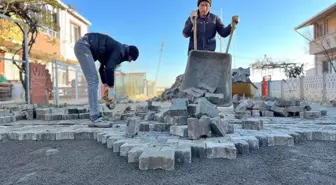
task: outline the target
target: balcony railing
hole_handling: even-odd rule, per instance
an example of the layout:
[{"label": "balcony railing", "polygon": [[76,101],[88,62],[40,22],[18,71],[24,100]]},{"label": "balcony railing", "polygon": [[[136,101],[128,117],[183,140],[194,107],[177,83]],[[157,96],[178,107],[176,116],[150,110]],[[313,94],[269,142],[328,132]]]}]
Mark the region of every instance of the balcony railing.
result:
[{"label": "balcony railing", "polygon": [[309,43],[309,53],[312,55],[318,54],[322,54],[326,51],[328,51],[336,48],[336,32],[335,32],[328,34],[322,37],[318,38],[314,40]]},{"label": "balcony railing", "polygon": [[59,32],[53,30],[47,27],[41,26],[39,29],[39,31],[43,32],[41,33],[45,33],[45,34],[54,38],[60,39],[60,35]]}]

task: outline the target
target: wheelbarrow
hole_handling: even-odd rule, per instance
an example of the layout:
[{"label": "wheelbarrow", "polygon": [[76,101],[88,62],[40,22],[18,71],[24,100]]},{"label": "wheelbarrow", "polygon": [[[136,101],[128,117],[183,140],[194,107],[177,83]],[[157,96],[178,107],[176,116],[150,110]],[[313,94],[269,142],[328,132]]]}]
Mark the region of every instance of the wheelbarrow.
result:
[{"label": "wheelbarrow", "polygon": [[[233,23],[226,51],[226,53],[207,51],[197,50],[197,31],[196,24],[194,24],[194,50],[190,51],[187,64],[184,75],[184,78],[182,82],[181,89],[182,90],[193,87],[197,87],[201,84],[205,84],[212,89],[216,90],[212,93],[220,94],[224,94],[224,98],[223,105],[217,105],[224,107],[230,107],[232,104],[232,56],[228,52],[234,30],[236,27]],[[196,17],[195,20],[196,23]]]}]

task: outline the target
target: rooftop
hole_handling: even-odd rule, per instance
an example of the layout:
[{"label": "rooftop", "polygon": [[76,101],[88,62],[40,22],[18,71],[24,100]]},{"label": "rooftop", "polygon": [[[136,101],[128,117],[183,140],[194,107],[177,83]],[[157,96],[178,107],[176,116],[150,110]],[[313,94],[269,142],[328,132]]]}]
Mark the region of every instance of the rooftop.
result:
[{"label": "rooftop", "polygon": [[296,27],[295,26],[295,30],[296,30],[309,26],[313,24],[320,19],[331,13],[336,11],[336,3],[333,4],[320,12],[308,20]]}]

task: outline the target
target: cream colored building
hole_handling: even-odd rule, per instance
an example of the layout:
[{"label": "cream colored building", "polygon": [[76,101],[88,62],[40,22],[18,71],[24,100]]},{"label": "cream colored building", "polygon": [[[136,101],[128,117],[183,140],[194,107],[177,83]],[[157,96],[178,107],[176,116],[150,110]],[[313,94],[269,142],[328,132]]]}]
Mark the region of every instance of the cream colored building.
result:
[{"label": "cream colored building", "polygon": [[315,59],[315,74],[312,74],[312,71],[310,71],[309,75],[320,75],[324,73],[335,73],[332,67],[332,64],[336,68],[336,3],[323,10],[306,21],[295,28],[295,30],[301,31],[299,29],[305,28],[309,26],[313,26],[313,39],[309,43],[309,54],[314,55]]}]

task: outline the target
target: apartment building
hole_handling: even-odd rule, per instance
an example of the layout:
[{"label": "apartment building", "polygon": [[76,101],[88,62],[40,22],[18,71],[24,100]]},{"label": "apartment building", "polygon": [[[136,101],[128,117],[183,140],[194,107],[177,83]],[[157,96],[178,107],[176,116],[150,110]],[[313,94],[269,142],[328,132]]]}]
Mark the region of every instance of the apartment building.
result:
[{"label": "apartment building", "polygon": [[[74,44],[78,39],[89,31],[89,27],[91,23],[77,12],[71,9],[66,5],[64,3],[60,2],[64,9],[64,10],[53,11],[51,7],[43,6],[42,10],[48,13],[54,23],[58,25],[60,29],[56,31],[48,25],[41,25],[40,31],[33,46],[30,56],[30,62],[45,63],[51,74],[52,67],[51,61],[54,56],[60,63],[74,64],[78,64],[78,63],[73,50]],[[2,57],[8,58],[12,58],[15,48],[15,44],[22,43],[22,35],[14,36],[18,33],[21,34],[18,27],[11,26],[10,32],[4,32],[4,30],[0,30],[0,35],[6,35],[7,41],[1,48]],[[0,73],[4,73],[8,80],[19,80],[19,72],[16,66],[15,66],[10,62],[0,61]],[[64,70],[58,70],[58,82],[60,86],[68,86],[70,81],[75,78],[75,71],[70,69],[68,70],[64,68]],[[13,25],[13,22],[2,18],[0,21],[3,26],[4,23]],[[21,57],[17,56],[18,60]],[[30,16],[36,16],[35,14]]]},{"label": "apartment building", "polygon": [[304,22],[294,29],[297,30],[308,27],[309,26],[313,26],[313,37],[309,44],[309,51],[310,55],[314,55],[315,63],[315,74],[312,73],[312,71],[309,71],[309,75],[320,75],[324,73],[335,73],[332,66],[334,66],[336,70],[336,3],[323,10],[308,20]]}]

